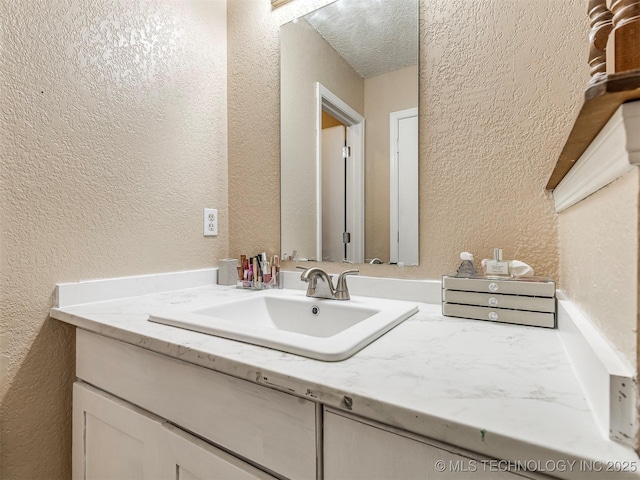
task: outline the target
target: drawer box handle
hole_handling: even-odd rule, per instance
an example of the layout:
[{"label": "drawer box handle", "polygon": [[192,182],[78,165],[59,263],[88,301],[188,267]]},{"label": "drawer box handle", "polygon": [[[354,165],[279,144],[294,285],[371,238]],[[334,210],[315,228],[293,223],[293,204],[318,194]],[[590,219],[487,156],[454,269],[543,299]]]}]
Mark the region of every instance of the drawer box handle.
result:
[{"label": "drawer box handle", "polygon": [[498,299],[494,297],[491,297],[488,302],[490,306],[497,306],[499,303]]},{"label": "drawer box handle", "polygon": [[488,288],[489,288],[490,291],[494,292],[498,291],[499,287],[497,283],[491,282],[493,283],[490,283]]},{"label": "drawer box handle", "polygon": [[490,312],[488,316],[490,320],[495,321],[497,321],[499,317],[497,313],[495,312]]}]

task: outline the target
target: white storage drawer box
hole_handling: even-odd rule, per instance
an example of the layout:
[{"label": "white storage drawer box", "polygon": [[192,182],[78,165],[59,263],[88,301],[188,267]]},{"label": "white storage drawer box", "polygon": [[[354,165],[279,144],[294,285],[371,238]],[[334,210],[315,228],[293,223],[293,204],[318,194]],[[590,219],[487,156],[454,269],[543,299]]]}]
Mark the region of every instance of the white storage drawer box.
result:
[{"label": "white storage drawer box", "polygon": [[453,275],[444,275],[443,280],[443,290],[442,294],[443,310],[443,315],[449,316],[544,327],[555,328],[556,322],[555,314],[556,310],[555,282],[546,278],[537,277],[519,278],[494,278],[481,276],[471,277],[460,277]]}]

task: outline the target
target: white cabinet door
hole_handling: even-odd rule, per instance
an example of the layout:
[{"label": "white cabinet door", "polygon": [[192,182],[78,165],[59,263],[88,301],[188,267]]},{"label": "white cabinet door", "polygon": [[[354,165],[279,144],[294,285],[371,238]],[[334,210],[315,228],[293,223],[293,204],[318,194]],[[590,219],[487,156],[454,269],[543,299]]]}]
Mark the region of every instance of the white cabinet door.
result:
[{"label": "white cabinet door", "polygon": [[429,480],[458,480],[462,477],[466,480],[524,480],[521,475],[499,471],[484,471],[482,461],[443,449],[404,435],[400,432],[387,430],[380,425],[346,417],[341,413],[326,410],[324,416],[324,480],[377,480],[408,480],[412,479]]},{"label": "white cabinet door", "polygon": [[144,479],[155,480],[160,478],[157,436],[161,424],[159,420],[143,414],[119,399],[102,394],[97,389],[75,382],[73,394],[73,467],[72,474],[74,480],[87,480],[102,479],[117,480]]},{"label": "white cabinet door", "polygon": [[171,473],[163,478],[175,480],[273,480],[273,477],[257,469],[237,458],[189,434],[170,424],[165,423],[160,448],[162,471]]},{"label": "white cabinet door", "polygon": [[77,382],[74,386],[73,425],[73,480],[103,479],[108,480],[266,480],[274,478],[239,459],[167,423],[163,419],[85,384]]}]

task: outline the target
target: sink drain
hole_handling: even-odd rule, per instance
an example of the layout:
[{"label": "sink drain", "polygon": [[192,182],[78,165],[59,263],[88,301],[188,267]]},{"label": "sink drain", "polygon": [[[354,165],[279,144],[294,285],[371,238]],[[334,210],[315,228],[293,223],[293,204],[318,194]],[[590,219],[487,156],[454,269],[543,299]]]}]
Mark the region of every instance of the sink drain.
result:
[{"label": "sink drain", "polygon": [[313,305],[311,308],[311,313],[315,316],[319,315],[320,309],[317,305]]}]

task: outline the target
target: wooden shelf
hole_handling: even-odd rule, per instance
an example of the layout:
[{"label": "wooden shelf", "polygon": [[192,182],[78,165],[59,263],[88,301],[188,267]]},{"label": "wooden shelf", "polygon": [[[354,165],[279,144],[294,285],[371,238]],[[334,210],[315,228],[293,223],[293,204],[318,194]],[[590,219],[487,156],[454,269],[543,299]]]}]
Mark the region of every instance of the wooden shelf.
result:
[{"label": "wooden shelf", "polygon": [[603,80],[592,85],[585,91],[585,100],[558,160],[546,186],[547,191],[555,188],[578,160],[614,113],[621,104],[630,101],[640,99],[640,70],[635,70],[630,72],[608,75]]}]

